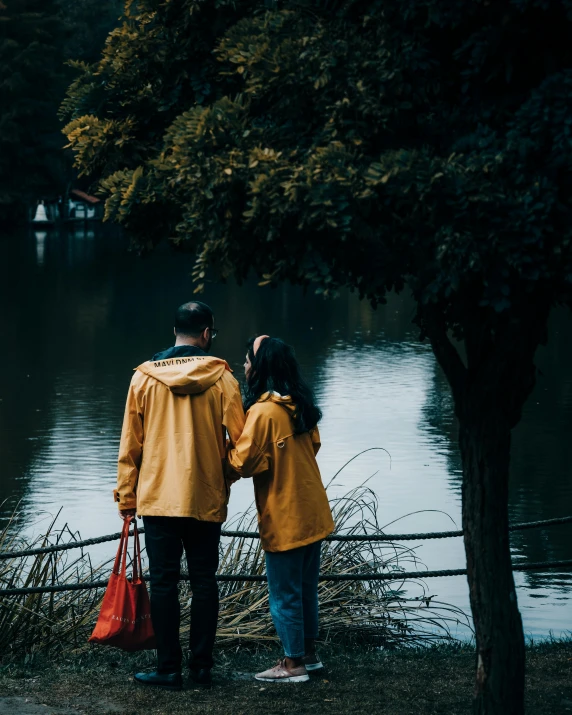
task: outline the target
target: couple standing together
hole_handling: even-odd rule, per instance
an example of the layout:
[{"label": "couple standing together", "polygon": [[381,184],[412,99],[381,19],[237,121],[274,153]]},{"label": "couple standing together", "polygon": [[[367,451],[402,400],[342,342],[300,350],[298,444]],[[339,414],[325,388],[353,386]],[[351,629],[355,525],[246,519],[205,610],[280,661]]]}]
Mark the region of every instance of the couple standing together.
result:
[{"label": "couple standing together", "polygon": [[257,680],[276,682],[301,682],[309,679],[308,672],[323,667],[314,649],[318,631],[318,582],[321,542],[335,527],[315,456],[321,444],[317,427],[321,415],[311,391],[302,378],[293,350],[280,340],[263,335],[249,342],[245,365],[246,386],[244,404],[238,384],[225,360],[207,355],[217,332],[212,310],[202,302],[188,302],[177,309],[175,320],[175,346],[155,355],[136,369],[129,389],[119,451],[117,489],[113,492],[122,518],[143,516],[150,574],[151,616],[157,643],[157,671],[135,674],[138,683],[171,689],[182,688],[182,652],[179,640],[180,608],[178,596],[181,556],[185,552],[192,589],[189,673],[195,683],[210,685],[219,603],[216,575],[222,522],[226,519],[231,483],[242,477],[253,477],[261,544],[265,552],[271,614],[286,655],[277,666],[255,676]]}]

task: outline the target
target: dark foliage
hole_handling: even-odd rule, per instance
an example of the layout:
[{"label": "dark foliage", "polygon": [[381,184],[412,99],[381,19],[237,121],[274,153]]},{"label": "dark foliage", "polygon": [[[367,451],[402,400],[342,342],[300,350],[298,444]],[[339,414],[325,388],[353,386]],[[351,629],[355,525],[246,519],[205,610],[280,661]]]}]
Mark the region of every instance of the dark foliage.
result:
[{"label": "dark foliage", "polygon": [[119,10],[118,0],[108,0],[104,3],[86,0],[6,0],[0,3],[0,217],[3,221],[20,220],[25,217],[26,207],[42,198],[52,199],[64,194],[67,185],[74,175],[71,157],[64,154],[65,139],[61,136],[61,125],[57,113],[72,75],[64,63],[71,57],[93,62],[99,55],[105,37],[116,21]]},{"label": "dark foliage", "polygon": [[482,2],[426,0],[266,3],[211,1],[204,4],[188,0],[176,3],[128,2],[125,23],[110,36],[99,65],[83,72],[70,89],[64,109],[72,119],[66,130],[81,170],[98,180],[107,197],[107,215],[129,228],[142,248],[166,238],[200,251],[196,276],[200,284],[210,267],[223,276],[245,277],[252,267],[266,281],[316,282],[325,293],[347,283],[376,304],[388,290],[409,281],[421,303],[435,304],[461,337],[466,323],[487,310],[490,321],[539,290],[552,301],[566,296],[572,283],[570,192],[572,145],[572,59],[570,3],[533,0]]}]

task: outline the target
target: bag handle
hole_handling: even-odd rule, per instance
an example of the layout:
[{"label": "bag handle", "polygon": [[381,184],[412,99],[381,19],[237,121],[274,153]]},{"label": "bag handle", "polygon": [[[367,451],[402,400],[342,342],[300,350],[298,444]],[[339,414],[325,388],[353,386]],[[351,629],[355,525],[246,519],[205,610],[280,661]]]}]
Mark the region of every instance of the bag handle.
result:
[{"label": "bag handle", "polygon": [[140,541],[137,527],[137,523],[135,519],[134,524],[134,539],[133,564],[132,583],[134,584],[139,583],[142,572],[141,551]]},{"label": "bag handle", "polygon": [[124,521],[123,528],[121,534],[120,541],[114,564],[113,571],[117,575],[125,576],[126,570],[127,550],[129,531],[132,517],[126,517]]},{"label": "bag handle", "polygon": [[134,529],[133,560],[132,584],[139,583],[142,571],[141,548],[136,519],[135,521],[133,517],[129,516],[125,518],[119,545],[114,564],[113,573],[119,576],[126,577],[127,557],[129,530],[132,522]]}]

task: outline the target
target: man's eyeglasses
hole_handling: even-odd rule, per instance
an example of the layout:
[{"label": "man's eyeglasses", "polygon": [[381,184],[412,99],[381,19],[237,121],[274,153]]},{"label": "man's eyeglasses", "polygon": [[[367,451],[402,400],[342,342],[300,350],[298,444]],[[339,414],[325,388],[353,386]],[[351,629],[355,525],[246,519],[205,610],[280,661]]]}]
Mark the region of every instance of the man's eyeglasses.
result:
[{"label": "man's eyeglasses", "polygon": [[218,329],[213,327],[209,327],[211,338],[214,339],[217,337],[219,331]]}]

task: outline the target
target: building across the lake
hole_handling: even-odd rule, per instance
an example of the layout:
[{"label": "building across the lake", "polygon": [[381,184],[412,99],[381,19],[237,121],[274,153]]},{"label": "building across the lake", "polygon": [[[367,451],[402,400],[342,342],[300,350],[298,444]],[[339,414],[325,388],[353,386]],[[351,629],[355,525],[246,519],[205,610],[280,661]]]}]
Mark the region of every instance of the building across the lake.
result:
[{"label": "building across the lake", "polygon": [[103,217],[103,202],[98,198],[78,189],[71,189],[67,197],[61,196],[55,199],[47,200],[41,200],[30,210],[30,222],[36,225],[48,226],[66,222],[76,222],[101,221]]}]

